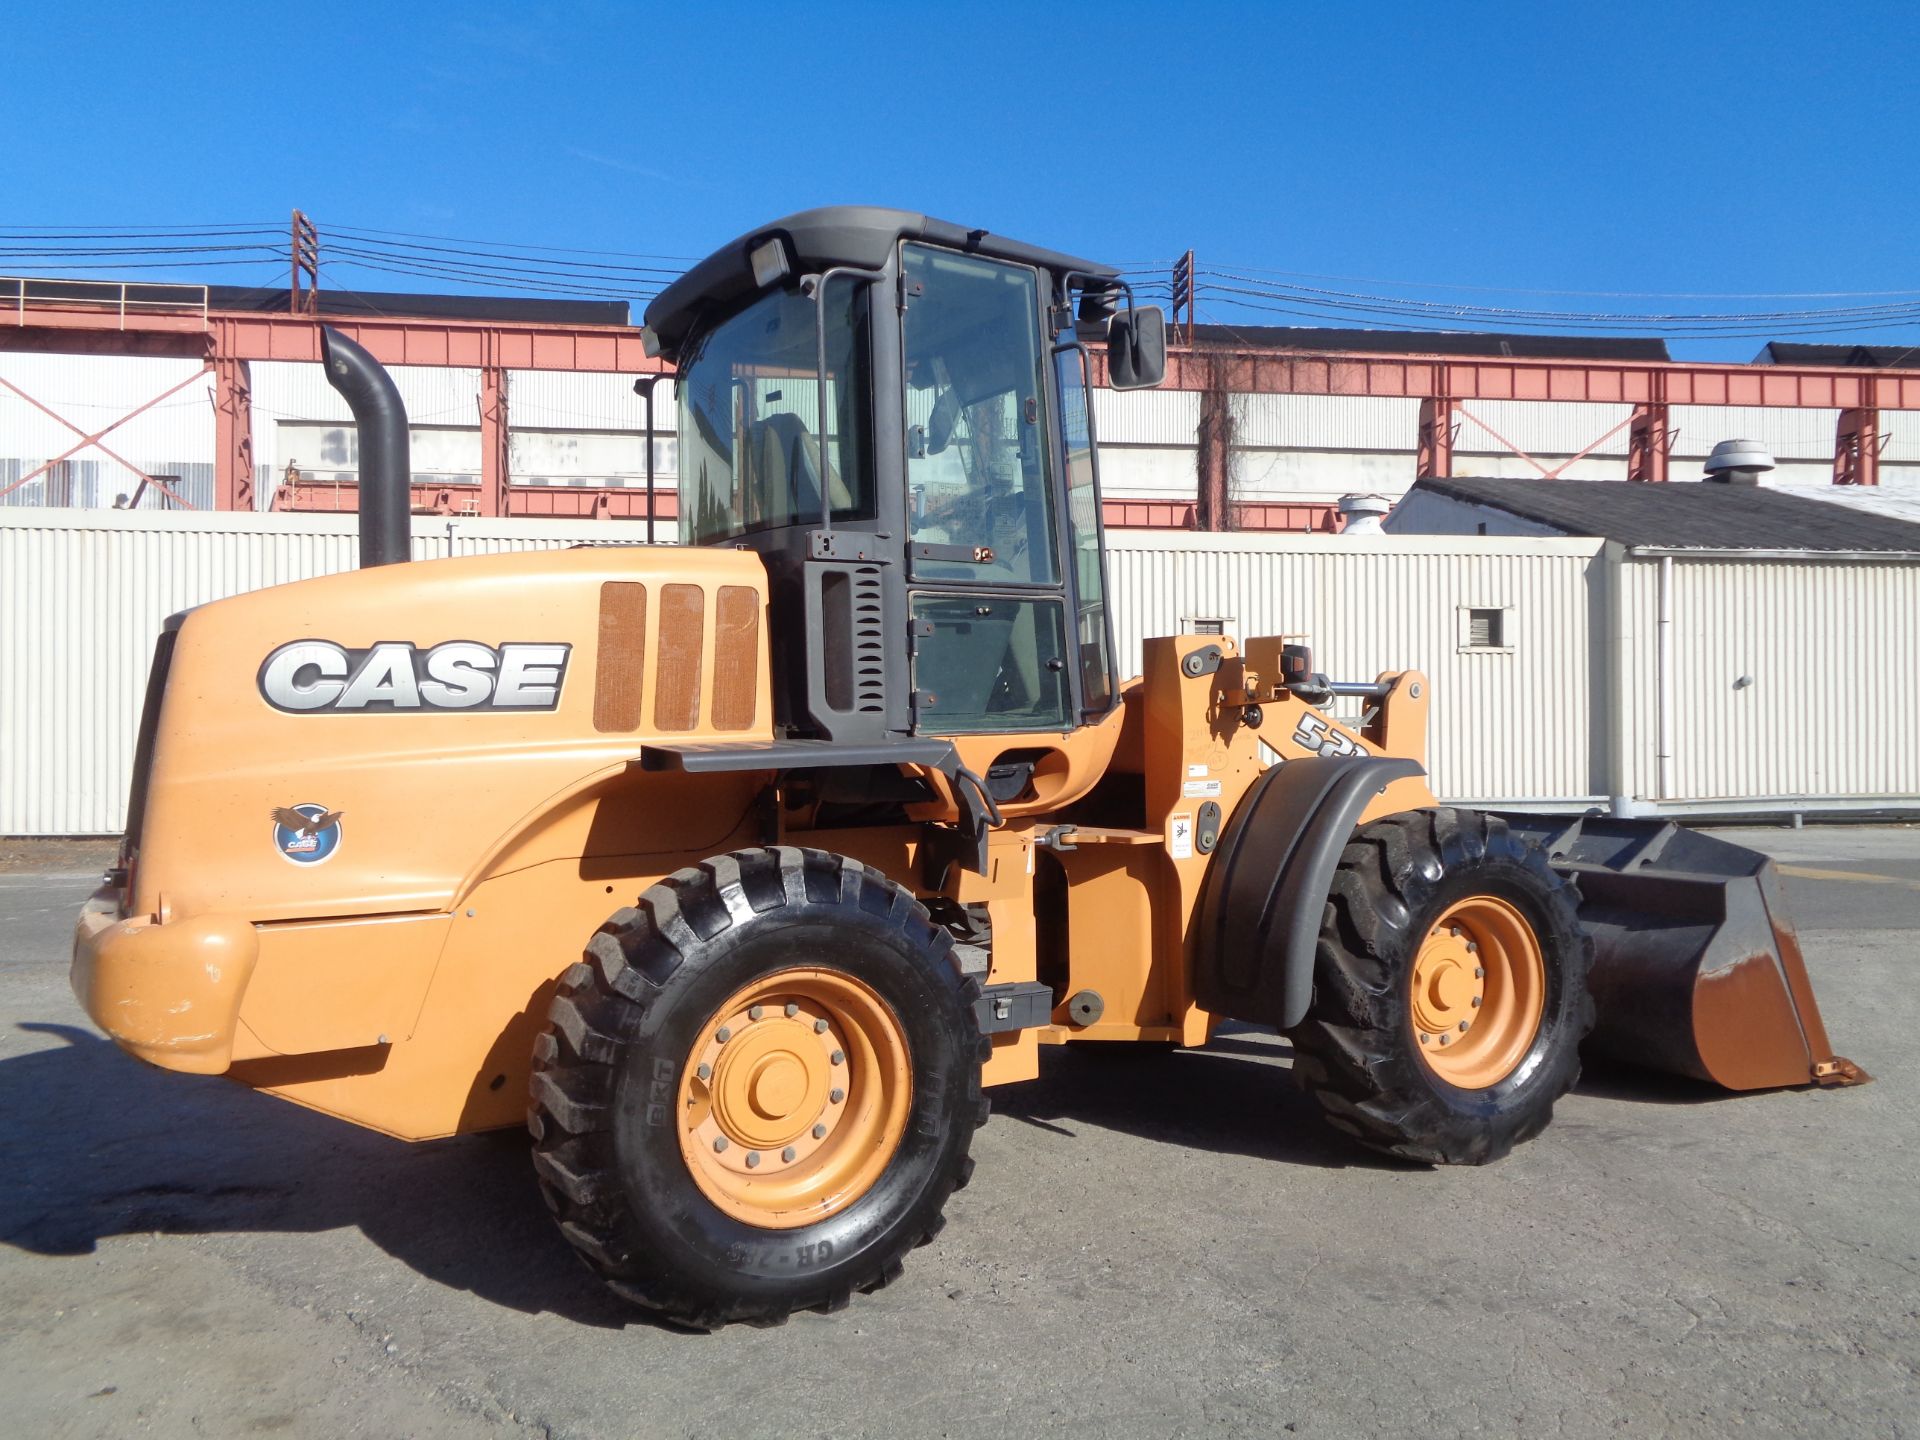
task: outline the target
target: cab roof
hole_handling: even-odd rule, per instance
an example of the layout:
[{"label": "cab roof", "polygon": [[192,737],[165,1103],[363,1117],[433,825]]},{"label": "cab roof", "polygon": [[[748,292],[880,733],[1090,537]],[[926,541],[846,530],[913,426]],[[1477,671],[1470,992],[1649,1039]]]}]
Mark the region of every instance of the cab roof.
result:
[{"label": "cab roof", "polygon": [[1047,269],[1057,274],[1070,271],[1103,279],[1118,278],[1113,268],[918,213],[872,206],[833,206],[802,211],[750,231],[701,260],[656,296],[646,309],[645,322],[658,338],[662,353],[672,356],[704,313],[730,310],[757,291],[750,259],[751,251],[775,235],[785,239],[800,273],[817,273],[834,265],[876,270],[885,264],[895,245],[903,239],[922,240],[967,252]]}]

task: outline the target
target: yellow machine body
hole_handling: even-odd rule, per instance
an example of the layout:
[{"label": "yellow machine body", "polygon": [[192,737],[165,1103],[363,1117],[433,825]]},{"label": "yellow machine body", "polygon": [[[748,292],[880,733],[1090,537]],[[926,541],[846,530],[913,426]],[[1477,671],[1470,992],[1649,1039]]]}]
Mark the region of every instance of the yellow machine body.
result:
[{"label": "yellow machine body", "polygon": [[[1144,672],[1103,722],[1063,733],[958,737],[962,760],[982,772],[1004,751],[1039,752],[1028,800],[1003,805],[982,875],[954,865],[929,889],[920,852],[927,829],[959,815],[938,771],[925,772],[937,796],[896,827],[824,829],[777,800],[768,770],[696,775],[642,768],[639,751],[650,739],[753,745],[771,738],[766,579],[758,556],[733,550],[605,547],[478,557],[378,568],[280,586],[192,610],[170,635],[121,879],[91,901],[76,930],[74,984],[91,1017],[133,1054],[167,1069],[219,1074],[396,1136],[420,1139],[522,1122],[530,1052],[556,981],[608,913],[663,876],[729,849],[772,843],[812,846],[867,861],[922,896],[987,907],[993,928],[991,984],[1046,980],[1058,1001],[1052,1024],[997,1035],[986,1084],[1032,1078],[1041,1044],[1132,1039],[1204,1044],[1213,1018],[1193,1004],[1189,926],[1209,860],[1205,826],[1226,816],[1272,758],[1333,752],[1422,757],[1427,699],[1418,673],[1392,676],[1369,724],[1351,729],[1289,696],[1256,668],[1264,640],[1239,658],[1230,639],[1192,636],[1147,641]],[[566,647],[550,708],[435,707],[400,703],[433,683],[424,656],[453,645]],[[380,646],[397,647],[373,680],[312,664],[295,678],[337,703],[279,709],[262,689],[273,656],[300,640],[321,640],[364,669]],[[293,860],[276,840],[279,815],[300,805],[331,820],[334,850],[316,863]],[[1434,804],[1422,780],[1407,777],[1374,797],[1363,818]],[[1074,1019],[1067,1005],[1081,991],[1102,997],[1098,1018]],[[1217,664],[1195,676],[1181,662],[1199,653]],[[1063,826],[1065,812],[1102,817]]]}]

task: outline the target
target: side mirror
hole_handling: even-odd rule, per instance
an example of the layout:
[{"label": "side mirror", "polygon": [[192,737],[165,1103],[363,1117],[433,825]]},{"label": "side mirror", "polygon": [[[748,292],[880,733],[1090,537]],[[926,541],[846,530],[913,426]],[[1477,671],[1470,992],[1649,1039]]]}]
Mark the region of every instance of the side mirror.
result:
[{"label": "side mirror", "polygon": [[1157,307],[1138,307],[1118,312],[1109,323],[1107,351],[1109,385],[1117,391],[1157,387],[1166,375],[1167,351],[1164,313]]}]

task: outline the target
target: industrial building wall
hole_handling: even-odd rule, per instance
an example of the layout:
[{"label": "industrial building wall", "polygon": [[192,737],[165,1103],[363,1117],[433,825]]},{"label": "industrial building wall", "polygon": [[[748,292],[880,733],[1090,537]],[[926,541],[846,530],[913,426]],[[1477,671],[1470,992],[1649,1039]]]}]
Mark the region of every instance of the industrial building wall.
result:
[{"label": "industrial building wall", "polygon": [[[33,402],[0,385],[0,491],[73,447],[83,436],[35,405],[35,400],[86,433],[98,433],[182,381],[186,384],[102,437],[108,447],[148,473],[180,477],[171,487],[191,506],[212,505],[215,438],[214,377],[199,361],[186,359],[0,352],[0,375],[25,392]],[[91,446],[54,470],[0,496],[0,508],[62,504],[111,508],[118,496],[134,493],[139,481],[126,467]],[[165,498],[153,493],[141,503],[159,509]]]},{"label": "industrial building wall", "polygon": [[1909,809],[1920,807],[1920,565],[1909,560],[1673,559],[1672,784],[1663,797],[1659,780],[1659,559],[1626,557],[1620,569],[1620,717],[1625,796],[1647,802],[1782,810]]},{"label": "industrial building wall", "polygon": [[[1581,797],[1589,792],[1586,579],[1597,541],[1495,542],[1428,539],[1116,534],[1110,535],[1115,612],[1122,668],[1136,669],[1142,637],[1217,618],[1236,636],[1284,631],[1310,635],[1327,670],[1345,679],[1415,664],[1433,673],[1435,776],[1446,795],[1468,798]],[[0,834],[114,833],[120,828],[149,649],[163,617],[187,606],[277,583],[351,568],[357,556],[352,517],[318,515],[144,514],[23,509],[0,515]],[[612,522],[419,518],[413,524],[416,557],[559,546],[637,533]],[[1462,648],[1462,605],[1511,606],[1513,644],[1500,652]]]},{"label": "industrial building wall", "polygon": [[[1350,492],[1402,495],[1414,481],[1419,402],[1391,398],[1236,394],[1232,489],[1244,501],[1328,502]],[[519,484],[640,486],[644,470],[644,406],[627,375],[513,371],[508,375],[509,469]],[[1458,412],[1454,474],[1521,478],[1553,469],[1572,479],[1625,479],[1629,406],[1472,400]],[[251,367],[257,505],[266,509],[289,462],[309,476],[350,478],[354,470],[350,414],[315,363],[257,362]],[[1194,391],[1100,392],[1095,401],[1105,493],[1115,499],[1192,500],[1196,491],[1195,441],[1201,397]],[[88,431],[99,429],[198,369],[196,361],[0,352],[0,375]],[[1831,476],[1837,411],[1676,405],[1671,418],[1673,477],[1693,480],[1714,443],[1729,438],[1759,439],[1775,455],[1779,483],[1822,483]],[[477,484],[480,466],[479,373],[472,368],[399,367],[392,370],[415,430],[414,469],[424,483]],[[148,471],[181,476],[180,494],[195,506],[211,504],[215,432],[210,372],[113,432],[106,443]],[[67,449],[79,436],[0,386],[0,488]],[[89,448],[59,473],[0,497],[0,506],[64,503],[105,507],[136,484],[125,468]],[[1882,486],[1920,488],[1920,412],[1883,411]],[[668,383],[656,395],[656,468],[663,490],[674,486],[673,395]]]},{"label": "industrial building wall", "polygon": [[[512,371],[508,372],[509,470],[517,484],[642,487],[645,473],[645,404],[633,391],[631,375]],[[308,479],[351,481],[357,473],[353,420],[344,400],[328,385],[318,364],[262,362],[252,365],[257,502],[264,510],[291,463]],[[398,366],[389,369],[406,407],[412,436],[412,471],[419,482],[478,486],[481,477],[478,369]],[[655,403],[657,482],[666,490],[674,485],[674,397],[671,383],[660,386]]]}]

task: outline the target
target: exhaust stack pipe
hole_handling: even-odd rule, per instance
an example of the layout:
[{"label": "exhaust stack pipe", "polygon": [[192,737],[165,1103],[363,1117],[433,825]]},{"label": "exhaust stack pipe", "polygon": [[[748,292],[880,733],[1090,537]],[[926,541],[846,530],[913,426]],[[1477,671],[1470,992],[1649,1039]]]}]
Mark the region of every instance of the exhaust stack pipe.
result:
[{"label": "exhaust stack pipe", "polygon": [[359,518],[360,566],[364,568],[410,560],[411,479],[408,423],[403,401],[388,372],[362,347],[331,328],[321,327],[322,363],[329,384],[346,399],[356,421],[359,468]]}]

